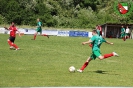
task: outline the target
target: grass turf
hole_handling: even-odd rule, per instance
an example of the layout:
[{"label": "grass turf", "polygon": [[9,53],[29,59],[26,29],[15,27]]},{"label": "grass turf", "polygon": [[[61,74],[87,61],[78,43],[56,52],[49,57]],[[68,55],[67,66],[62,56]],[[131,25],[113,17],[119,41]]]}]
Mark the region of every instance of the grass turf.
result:
[{"label": "grass turf", "polygon": [[79,72],[71,73],[68,70],[68,68],[73,65],[77,69],[81,67],[86,60],[91,54],[91,48],[87,45],[81,45],[82,41],[86,41],[90,38],[78,37],[63,37],[51,36],[50,36],[49,40],[47,37],[41,36],[37,36],[37,40],[31,40],[32,37],[33,39],[33,35],[25,35],[21,37],[17,37],[15,43],[22,49],[17,51],[13,50],[9,50],[9,46],[6,40],[7,40],[9,35],[4,34],[0,34],[0,86],[3,87],[53,87],[66,87],[64,86],[73,87],[82,86],[87,87],[91,86],[92,87],[102,86],[103,87],[118,87],[125,86],[129,87],[133,86],[133,73],[132,52],[133,46],[132,39],[125,41],[125,42],[120,39],[105,39],[107,40],[114,43],[114,45],[103,44],[101,47],[101,51],[103,55],[104,54],[109,53],[114,51],[118,53],[121,57],[113,57],[103,60],[101,60],[97,59],[90,62],[89,66],[85,69],[83,73],[77,73]]}]

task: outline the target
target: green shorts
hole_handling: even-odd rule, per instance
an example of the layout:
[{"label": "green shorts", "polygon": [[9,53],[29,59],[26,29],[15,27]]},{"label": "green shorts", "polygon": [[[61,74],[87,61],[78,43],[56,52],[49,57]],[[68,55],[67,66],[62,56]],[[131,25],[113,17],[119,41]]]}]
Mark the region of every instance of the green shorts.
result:
[{"label": "green shorts", "polygon": [[125,33],[122,33],[121,36],[121,38],[125,37]]},{"label": "green shorts", "polygon": [[97,50],[93,51],[91,56],[90,56],[92,60],[94,60],[101,55],[100,50]]},{"label": "green shorts", "polygon": [[41,28],[37,28],[36,31],[38,32],[42,32],[42,29]]}]

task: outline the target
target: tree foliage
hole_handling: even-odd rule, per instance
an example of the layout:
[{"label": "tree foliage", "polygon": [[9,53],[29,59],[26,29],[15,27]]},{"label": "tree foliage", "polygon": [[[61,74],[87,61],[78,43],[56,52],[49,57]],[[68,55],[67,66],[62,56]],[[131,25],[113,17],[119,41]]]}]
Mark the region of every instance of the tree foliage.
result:
[{"label": "tree foliage", "polygon": [[94,28],[96,24],[101,24],[109,22],[110,23],[118,22],[125,23],[132,23],[133,21],[132,13],[127,17],[120,17],[116,14],[114,12],[113,7],[114,1],[112,0],[0,0],[0,24],[6,23],[10,23],[13,21],[19,25],[36,25],[36,19],[39,18],[40,18],[43,23],[43,26],[52,27],[61,27],[68,28],[66,27],[73,28]]}]

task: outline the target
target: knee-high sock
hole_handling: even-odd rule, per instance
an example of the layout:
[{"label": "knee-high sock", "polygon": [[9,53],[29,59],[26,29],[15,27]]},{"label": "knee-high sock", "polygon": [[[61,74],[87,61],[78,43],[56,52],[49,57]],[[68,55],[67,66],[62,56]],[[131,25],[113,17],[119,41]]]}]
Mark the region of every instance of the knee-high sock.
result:
[{"label": "knee-high sock", "polygon": [[84,65],[79,69],[82,70],[83,70],[87,67],[88,63],[89,62],[85,62]]},{"label": "knee-high sock", "polygon": [[15,47],[17,50],[18,46],[17,45],[13,43],[9,40],[8,39],[8,44],[11,46]]},{"label": "knee-high sock", "polygon": [[36,39],[36,35],[34,35],[34,41]]},{"label": "knee-high sock", "polygon": [[46,34],[42,34],[42,36],[49,36]]},{"label": "knee-high sock", "polygon": [[9,40],[8,39],[8,43],[11,47],[12,46],[12,42]]},{"label": "knee-high sock", "polygon": [[49,38],[49,35],[45,34],[42,34],[42,36],[47,36],[45,37]]},{"label": "knee-high sock", "polygon": [[14,46],[17,50],[18,48],[18,46],[17,45],[13,43],[12,46]]},{"label": "knee-high sock", "polygon": [[112,57],[110,56],[114,56],[113,53],[109,53],[111,54],[106,54],[104,55],[104,59],[107,58]]}]

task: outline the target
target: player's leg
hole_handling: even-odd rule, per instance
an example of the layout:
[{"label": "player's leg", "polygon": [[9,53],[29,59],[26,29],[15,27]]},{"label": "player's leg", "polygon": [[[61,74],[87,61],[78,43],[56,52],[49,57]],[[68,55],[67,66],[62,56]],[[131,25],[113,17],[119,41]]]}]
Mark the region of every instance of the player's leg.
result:
[{"label": "player's leg", "polygon": [[42,28],[40,32],[41,36],[47,36],[45,37],[49,38],[49,35],[45,34],[42,34]]},{"label": "player's leg", "polygon": [[96,58],[97,57],[93,54],[92,53],[91,57],[89,57],[79,70],[78,68],[77,70],[79,72],[83,72],[83,71],[89,64],[92,59],[95,60]]},{"label": "player's leg", "polygon": [[89,63],[92,59],[89,57],[85,63],[84,63],[80,69],[77,69],[78,72],[83,72],[83,70],[87,67]]},{"label": "player's leg", "polygon": [[129,33],[125,33],[127,34],[125,36],[127,40],[129,37]]},{"label": "player's leg", "polygon": [[124,33],[124,41],[126,41],[126,33]]},{"label": "player's leg", "polygon": [[19,49],[17,45],[15,43],[14,45],[15,37],[10,37],[8,40],[8,44],[10,45],[10,49],[12,47],[16,49],[17,51]]},{"label": "player's leg", "polygon": [[41,36],[47,36],[45,37],[49,38],[49,35],[45,34],[42,34],[42,30],[41,32]]},{"label": "player's leg", "polygon": [[7,41],[10,47],[10,49],[13,49],[14,47],[13,48],[12,43],[14,43],[15,39],[15,37],[10,36],[8,40]]},{"label": "player's leg", "polygon": [[42,34],[42,36],[47,36],[45,37],[49,38],[49,35],[45,34]]},{"label": "player's leg", "polygon": [[10,47],[10,49],[13,49],[12,42],[10,40],[10,36],[8,40],[7,38],[7,41]]},{"label": "player's leg", "polygon": [[33,41],[34,40],[35,40],[38,33],[37,30],[34,35]]},{"label": "player's leg", "polygon": [[127,39],[127,33],[125,33],[125,39]]},{"label": "player's leg", "polygon": [[126,40],[125,35],[125,33],[122,34],[123,41],[125,41]]},{"label": "player's leg", "polygon": [[87,67],[89,63],[92,59],[89,57],[79,70],[76,71],[82,72],[86,67]]},{"label": "player's leg", "polygon": [[121,37],[123,40],[124,42],[125,38],[123,33],[122,32]]},{"label": "player's leg", "polygon": [[113,56],[117,56],[118,58],[119,55],[117,53],[113,52],[112,53],[101,55],[97,57],[101,60],[106,59]]}]

